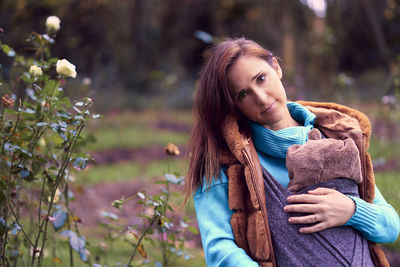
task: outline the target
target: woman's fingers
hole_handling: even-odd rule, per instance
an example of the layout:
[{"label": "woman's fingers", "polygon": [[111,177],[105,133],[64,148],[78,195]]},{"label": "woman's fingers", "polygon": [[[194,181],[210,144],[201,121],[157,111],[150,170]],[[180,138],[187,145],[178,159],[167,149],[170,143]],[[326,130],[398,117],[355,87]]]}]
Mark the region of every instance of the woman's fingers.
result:
[{"label": "woman's fingers", "polygon": [[299,229],[300,232],[306,234],[318,232],[326,229],[330,227],[326,222],[321,222],[319,223],[309,227],[304,227]]},{"label": "woman's fingers", "polygon": [[314,233],[329,228],[342,225],[348,221],[354,213],[355,209],[355,204],[353,200],[347,196],[333,189],[323,188],[317,188],[317,189],[309,191],[309,194],[292,195],[287,198],[287,200],[290,204],[284,207],[284,212],[291,212],[308,213],[303,216],[289,217],[289,223],[298,224],[306,224],[317,223],[309,227],[304,227],[300,229],[300,232],[305,233]]},{"label": "woman's fingers", "polygon": [[305,216],[297,217],[291,217],[288,219],[289,223],[296,224],[308,224],[320,222],[322,219],[320,215],[318,214],[314,214]]},{"label": "woman's fingers", "polygon": [[287,201],[291,203],[318,203],[321,201],[320,196],[316,195],[304,194],[301,194],[297,195],[292,195],[287,198]]},{"label": "woman's fingers", "polygon": [[284,211],[287,212],[291,212],[308,213],[314,213],[322,211],[320,205],[314,204],[294,204],[292,205],[288,205],[284,207]]},{"label": "woman's fingers", "polygon": [[321,187],[317,188],[313,190],[309,190],[308,193],[308,194],[315,195],[324,195],[331,194],[337,192],[336,190],[329,188],[328,188]]}]

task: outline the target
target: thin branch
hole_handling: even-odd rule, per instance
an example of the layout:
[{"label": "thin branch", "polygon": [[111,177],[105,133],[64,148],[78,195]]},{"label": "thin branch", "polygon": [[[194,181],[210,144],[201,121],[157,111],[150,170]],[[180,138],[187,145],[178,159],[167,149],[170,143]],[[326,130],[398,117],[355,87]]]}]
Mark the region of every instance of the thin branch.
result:
[{"label": "thin branch", "polygon": [[159,215],[157,215],[155,214],[150,222],[150,224],[142,234],[138,240],[138,241],[135,247],[131,257],[128,263],[128,267],[130,267],[134,257],[138,248],[141,243],[142,239],[146,236],[147,232],[151,229],[153,224],[159,219]]},{"label": "thin branch", "polygon": [[[12,207],[9,203],[8,198],[7,200],[8,206],[10,209],[12,213],[17,224],[20,226],[21,230],[25,236],[30,245],[34,246],[32,241],[31,241],[29,237],[24,230],[22,225],[20,224],[17,216],[14,211]],[[1,192],[8,197],[8,196],[5,191],[1,188],[0,187]]]}]

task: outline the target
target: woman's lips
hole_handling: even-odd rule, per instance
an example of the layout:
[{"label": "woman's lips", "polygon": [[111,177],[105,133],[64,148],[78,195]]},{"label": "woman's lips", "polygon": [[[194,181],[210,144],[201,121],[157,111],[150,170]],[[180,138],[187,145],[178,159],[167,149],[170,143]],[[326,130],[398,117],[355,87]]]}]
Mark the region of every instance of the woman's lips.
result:
[{"label": "woman's lips", "polygon": [[275,101],[270,104],[272,105],[269,105],[266,109],[262,111],[262,114],[264,114],[270,110],[271,110],[275,103]]}]

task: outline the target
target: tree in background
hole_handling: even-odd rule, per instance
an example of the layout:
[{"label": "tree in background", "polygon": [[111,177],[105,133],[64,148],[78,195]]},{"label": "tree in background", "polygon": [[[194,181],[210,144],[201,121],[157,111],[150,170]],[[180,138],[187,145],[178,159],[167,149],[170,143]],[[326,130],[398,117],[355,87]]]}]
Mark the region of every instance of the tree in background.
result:
[{"label": "tree in background", "polygon": [[[109,99],[113,96],[113,103],[122,107],[140,108],[151,107],[148,100],[153,94],[159,96],[159,102],[151,102],[157,106],[170,106],[191,107],[192,94],[204,51],[213,42],[225,37],[247,37],[260,43],[283,59],[283,63],[288,93],[294,97],[322,97],[328,99],[336,94],[338,85],[346,87],[353,77],[364,79],[363,73],[373,70],[375,82],[363,81],[358,87],[369,86],[368,93],[379,95],[377,84],[387,79],[390,62],[399,52],[400,41],[398,32],[400,16],[399,7],[395,0],[377,1],[360,1],[326,0],[326,16],[317,16],[304,0],[216,0],[135,0],[131,1],[119,0],[65,0],[55,1],[3,0],[0,4],[0,26],[7,32],[6,41],[21,53],[30,53],[18,45],[18,37],[44,23],[39,19],[53,13],[62,18],[64,32],[58,36],[60,45],[52,51],[56,55],[65,55],[77,64],[80,72],[91,78],[99,106],[110,106]],[[9,76],[9,62],[3,56],[1,60],[5,75]],[[208,33],[212,39],[195,38],[196,31]]]}]

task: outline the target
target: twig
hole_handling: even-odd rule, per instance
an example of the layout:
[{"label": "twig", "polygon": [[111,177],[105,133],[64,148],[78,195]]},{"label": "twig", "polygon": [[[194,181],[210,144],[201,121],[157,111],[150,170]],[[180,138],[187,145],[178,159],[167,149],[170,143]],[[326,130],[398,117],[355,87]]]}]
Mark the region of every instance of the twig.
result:
[{"label": "twig", "polygon": [[150,222],[150,224],[147,228],[142,234],[138,240],[138,242],[135,247],[131,257],[128,263],[128,267],[131,266],[131,262],[132,262],[138,248],[141,243],[142,239],[146,236],[147,232],[151,229],[153,224],[159,219],[159,215],[157,215],[155,214]]}]

